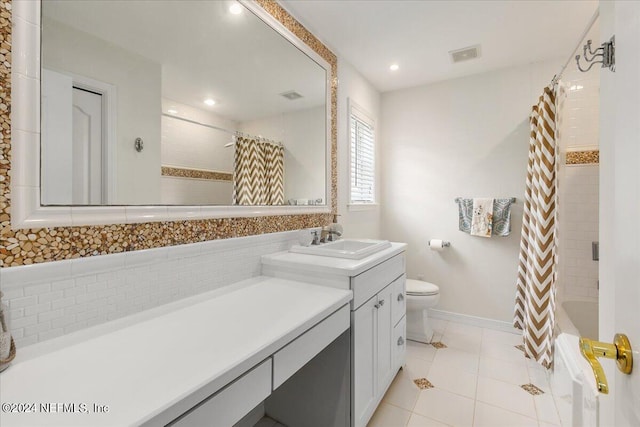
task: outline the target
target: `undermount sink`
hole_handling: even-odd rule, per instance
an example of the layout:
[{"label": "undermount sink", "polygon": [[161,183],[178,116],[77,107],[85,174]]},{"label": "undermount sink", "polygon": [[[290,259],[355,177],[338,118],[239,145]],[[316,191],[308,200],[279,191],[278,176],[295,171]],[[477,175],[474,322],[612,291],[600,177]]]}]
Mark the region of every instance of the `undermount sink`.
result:
[{"label": "undermount sink", "polygon": [[330,257],[350,259],[361,259],[387,248],[391,247],[391,243],[386,240],[354,239],[345,239],[318,245],[304,246],[296,245],[291,248],[290,252]]}]

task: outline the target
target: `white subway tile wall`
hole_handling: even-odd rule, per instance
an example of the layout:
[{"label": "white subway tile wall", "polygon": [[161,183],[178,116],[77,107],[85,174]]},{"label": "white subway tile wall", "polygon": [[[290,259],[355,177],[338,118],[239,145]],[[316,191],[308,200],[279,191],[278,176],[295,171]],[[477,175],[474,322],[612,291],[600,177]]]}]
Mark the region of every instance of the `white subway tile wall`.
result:
[{"label": "white subway tile wall", "polygon": [[[562,164],[560,172],[559,193],[559,274],[558,281],[559,297],[563,300],[575,300],[598,301],[598,261],[592,261],[591,243],[599,240],[599,164],[577,165],[568,165]],[[599,146],[599,110],[600,70],[596,67],[587,73],[582,73],[574,66],[569,66],[562,79],[568,90],[561,113],[560,128],[560,140],[561,152],[597,150]],[[595,40],[599,40],[599,30],[597,22],[586,37]]]},{"label": "white subway tile wall", "polygon": [[[576,69],[575,63],[571,63],[565,71],[561,81],[567,90],[567,96],[563,103],[561,112],[560,139],[561,151],[577,151],[598,149],[599,143],[599,117],[600,67],[595,67],[585,74]],[[595,40],[599,39],[597,22],[586,37]]]},{"label": "white subway tile wall", "polygon": [[187,297],[216,289],[261,274],[261,255],[288,249],[298,242],[297,231],[221,240],[118,254],[0,269],[0,288],[9,307],[12,334],[19,348],[155,307]]},{"label": "white subway tile wall", "polygon": [[559,281],[562,292],[563,300],[579,300],[598,301],[598,261],[592,260],[592,241],[599,241],[599,165],[572,165],[565,167],[564,178],[560,192],[562,200],[560,223],[560,272]]}]

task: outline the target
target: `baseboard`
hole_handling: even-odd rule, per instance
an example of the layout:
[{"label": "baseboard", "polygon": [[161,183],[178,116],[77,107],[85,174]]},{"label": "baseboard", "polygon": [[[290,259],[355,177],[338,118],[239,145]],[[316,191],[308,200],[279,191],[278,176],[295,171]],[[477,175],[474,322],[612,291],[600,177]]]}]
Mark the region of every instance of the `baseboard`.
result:
[{"label": "baseboard", "polygon": [[512,324],[508,322],[457,313],[434,309],[429,309],[429,316],[434,319],[438,319],[452,321],[459,323],[485,328],[506,332],[517,334],[522,334],[518,329],[514,328]]}]

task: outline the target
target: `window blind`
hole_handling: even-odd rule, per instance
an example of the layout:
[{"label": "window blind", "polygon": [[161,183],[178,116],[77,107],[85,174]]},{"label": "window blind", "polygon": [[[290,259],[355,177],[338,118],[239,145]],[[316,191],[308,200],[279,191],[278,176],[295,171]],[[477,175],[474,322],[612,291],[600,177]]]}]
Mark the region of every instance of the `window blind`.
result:
[{"label": "window blind", "polygon": [[351,144],[350,158],[351,182],[350,203],[355,204],[375,203],[375,160],[374,129],[371,123],[352,113],[350,116],[351,128]]}]

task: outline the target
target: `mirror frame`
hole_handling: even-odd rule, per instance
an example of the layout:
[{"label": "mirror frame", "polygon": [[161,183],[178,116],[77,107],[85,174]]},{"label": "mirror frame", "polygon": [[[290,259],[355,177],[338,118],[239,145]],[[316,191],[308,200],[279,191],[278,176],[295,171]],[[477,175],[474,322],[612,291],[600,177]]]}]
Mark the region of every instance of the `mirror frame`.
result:
[{"label": "mirror frame", "polygon": [[11,226],[12,230],[58,227],[146,223],[162,221],[182,221],[215,219],[319,214],[324,217],[337,212],[336,130],[337,86],[337,60],[334,54],[329,50],[273,0],[239,0],[243,5],[324,68],[327,72],[326,90],[327,94],[326,147],[326,180],[325,199],[328,203],[323,206],[170,206],[165,205],[97,206],[41,206],[40,188],[40,25],[41,1],[13,1],[13,32],[20,36],[15,38],[13,45],[11,77],[12,87],[12,110],[11,121],[12,133]]}]

